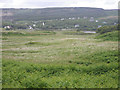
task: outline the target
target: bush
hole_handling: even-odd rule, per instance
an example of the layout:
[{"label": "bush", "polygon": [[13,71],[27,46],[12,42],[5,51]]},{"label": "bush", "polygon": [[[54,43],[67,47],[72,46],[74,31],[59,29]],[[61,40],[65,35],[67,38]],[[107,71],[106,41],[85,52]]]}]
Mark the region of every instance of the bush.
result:
[{"label": "bush", "polygon": [[118,41],[119,40],[118,35],[119,32],[118,31],[114,31],[112,32],[105,33],[101,35],[99,35],[95,38],[98,39],[103,39],[104,41],[108,40],[106,41]]},{"label": "bush", "polygon": [[118,30],[118,26],[117,28],[118,25],[114,26],[105,26],[98,28],[96,32],[102,34],[109,32],[115,31]]}]

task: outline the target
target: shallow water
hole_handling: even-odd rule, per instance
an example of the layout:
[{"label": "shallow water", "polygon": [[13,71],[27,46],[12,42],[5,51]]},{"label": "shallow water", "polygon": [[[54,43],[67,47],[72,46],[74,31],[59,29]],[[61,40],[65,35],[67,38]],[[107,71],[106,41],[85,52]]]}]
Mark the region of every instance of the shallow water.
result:
[{"label": "shallow water", "polygon": [[97,33],[94,31],[82,31],[85,33]]}]

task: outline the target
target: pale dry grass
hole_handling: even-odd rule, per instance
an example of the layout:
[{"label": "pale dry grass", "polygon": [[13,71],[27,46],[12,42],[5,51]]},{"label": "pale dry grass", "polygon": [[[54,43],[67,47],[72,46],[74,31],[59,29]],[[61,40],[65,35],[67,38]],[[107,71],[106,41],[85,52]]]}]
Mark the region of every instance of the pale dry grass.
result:
[{"label": "pale dry grass", "polygon": [[[13,60],[12,59],[16,60],[21,61],[38,62],[40,63],[65,62],[72,59],[73,60],[77,57],[91,54],[96,52],[96,51],[100,52],[102,51],[117,50],[118,46],[118,42],[112,41],[104,41],[104,42],[97,39],[94,39],[94,35],[70,35],[56,34],[58,35],[46,36],[21,36],[23,37],[15,36],[5,37],[9,39],[6,41],[5,39],[3,42],[3,50],[2,48],[3,54],[3,58],[9,59]],[[30,45],[26,45],[24,44],[28,43],[31,42],[36,42],[39,44]],[[51,43],[51,45],[45,46],[44,47],[44,42],[45,43]],[[38,43],[41,42],[43,43],[43,45],[42,46]]]}]

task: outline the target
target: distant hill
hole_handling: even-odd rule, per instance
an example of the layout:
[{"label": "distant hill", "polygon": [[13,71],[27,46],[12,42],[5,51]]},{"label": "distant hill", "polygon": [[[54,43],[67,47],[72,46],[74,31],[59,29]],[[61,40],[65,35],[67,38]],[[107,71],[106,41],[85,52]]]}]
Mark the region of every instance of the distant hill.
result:
[{"label": "distant hill", "polygon": [[10,20],[14,21],[13,20],[17,21],[22,20],[20,21],[25,20],[29,21],[44,20],[48,20],[55,19],[66,18],[81,17],[79,18],[84,17],[96,17],[94,18],[102,17],[113,16],[117,16],[117,10],[105,10],[101,8],[97,8],[81,7],[63,7],[61,8],[50,8],[34,9],[16,9],[12,8],[8,9],[7,7],[7,9],[3,8],[3,20]]}]

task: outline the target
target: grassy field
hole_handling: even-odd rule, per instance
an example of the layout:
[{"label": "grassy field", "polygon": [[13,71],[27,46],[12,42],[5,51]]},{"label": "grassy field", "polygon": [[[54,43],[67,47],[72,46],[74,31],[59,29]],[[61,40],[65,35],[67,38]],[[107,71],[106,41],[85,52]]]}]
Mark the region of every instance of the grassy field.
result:
[{"label": "grassy field", "polygon": [[117,88],[118,86],[118,42],[116,41],[104,41],[100,39],[95,39],[96,34],[91,35],[77,34],[78,35],[72,34],[74,35],[65,33],[67,32],[59,31],[55,32],[45,31],[12,31],[4,31],[3,34],[2,41],[3,39],[2,52],[2,73],[3,81],[2,79],[3,88],[46,88],[44,87],[51,88],[60,88],[58,87],[65,88]]}]

